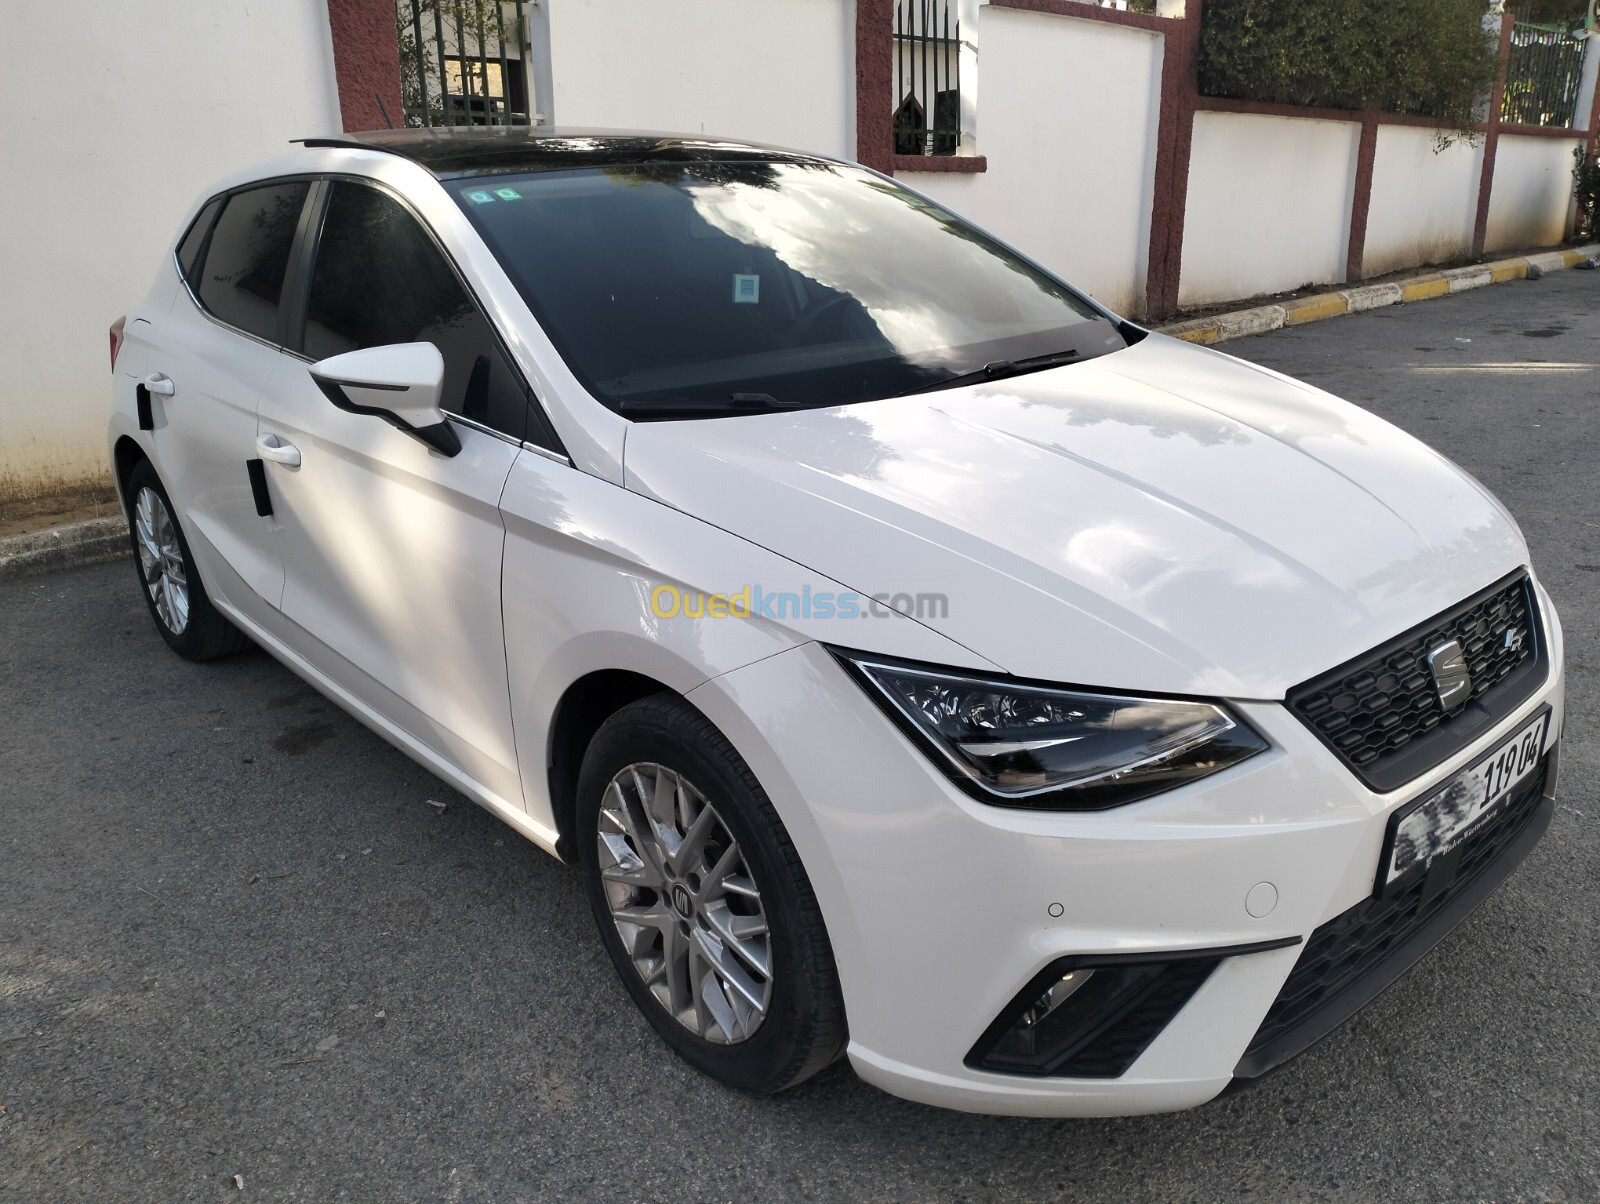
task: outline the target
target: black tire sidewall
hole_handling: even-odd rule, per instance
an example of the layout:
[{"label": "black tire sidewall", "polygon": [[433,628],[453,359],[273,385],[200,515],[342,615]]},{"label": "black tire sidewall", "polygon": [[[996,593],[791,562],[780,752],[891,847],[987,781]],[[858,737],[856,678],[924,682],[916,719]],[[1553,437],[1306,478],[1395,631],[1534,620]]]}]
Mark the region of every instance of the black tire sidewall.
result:
[{"label": "black tire sidewall", "polygon": [[[215,654],[210,647],[217,642],[216,627],[220,624],[231,625],[211,604],[205,590],[180,519],[171,499],[150,461],[142,461],[129,472],[127,483],[127,515],[136,575],[141,593],[157,630],[172,649],[188,659],[205,659]],[[144,577],[136,525],[138,495],[146,488],[152,489],[166,508],[182,555],[188,595],[188,619],[183,633],[174,633],[161,618]]]},{"label": "black tire sidewall", "polygon": [[[759,785],[726,739],[686,702],[665,694],[625,707],[603,725],[586,753],[579,778],[575,828],[579,862],[585,887],[606,950],[631,997],[659,1034],[689,1063],[730,1086],[757,1092],[777,1091],[794,1079],[796,1062],[805,1060],[798,1046],[809,1043],[820,991],[838,994],[830,950],[804,949],[796,939],[804,886],[798,883],[771,827],[779,821]],[[680,773],[704,793],[741,849],[758,885],[769,928],[773,964],[772,997],[767,1015],[753,1037],[736,1045],[715,1045],[684,1027],[656,1000],[627,955],[610,914],[599,872],[596,837],[600,804],[611,778],[627,764],[660,763]],[[676,711],[685,722],[673,722]]]}]

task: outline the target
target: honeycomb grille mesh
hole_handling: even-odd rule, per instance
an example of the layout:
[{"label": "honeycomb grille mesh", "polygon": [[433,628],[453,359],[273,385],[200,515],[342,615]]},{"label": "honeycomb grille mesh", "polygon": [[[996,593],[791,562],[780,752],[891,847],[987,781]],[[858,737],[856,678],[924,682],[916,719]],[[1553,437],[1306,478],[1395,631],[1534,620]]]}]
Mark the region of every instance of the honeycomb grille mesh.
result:
[{"label": "honeycomb grille mesh", "polygon": [[1449,721],[1439,700],[1427,659],[1430,650],[1451,639],[1461,643],[1472,677],[1472,699],[1484,696],[1535,654],[1534,610],[1527,577],[1522,577],[1414,635],[1294,691],[1289,704],[1344,760],[1360,771],[1373,769],[1417,739]]}]

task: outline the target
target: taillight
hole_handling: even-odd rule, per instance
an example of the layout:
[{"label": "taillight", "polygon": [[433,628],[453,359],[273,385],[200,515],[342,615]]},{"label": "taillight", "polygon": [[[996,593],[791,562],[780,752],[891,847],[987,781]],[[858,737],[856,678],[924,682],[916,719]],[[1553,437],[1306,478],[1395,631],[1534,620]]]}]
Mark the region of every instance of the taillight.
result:
[{"label": "taillight", "polygon": [[110,326],[110,353],[111,369],[114,373],[117,359],[124,340],[124,334],[126,317],[124,316],[119,318]]}]

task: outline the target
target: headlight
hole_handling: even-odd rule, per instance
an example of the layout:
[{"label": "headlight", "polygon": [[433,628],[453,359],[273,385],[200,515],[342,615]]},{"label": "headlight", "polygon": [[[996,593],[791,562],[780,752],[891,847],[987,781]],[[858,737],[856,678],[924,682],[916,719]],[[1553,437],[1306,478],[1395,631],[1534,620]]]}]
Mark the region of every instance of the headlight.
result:
[{"label": "headlight", "polygon": [[1220,704],[1202,701],[1134,697],[1055,688],[933,670],[833,649],[834,654],[888,714],[967,792],[985,802],[1006,806],[1068,810],[1099,810],[1135,801],[1223,770],[1269,747],[1255,731]]}]

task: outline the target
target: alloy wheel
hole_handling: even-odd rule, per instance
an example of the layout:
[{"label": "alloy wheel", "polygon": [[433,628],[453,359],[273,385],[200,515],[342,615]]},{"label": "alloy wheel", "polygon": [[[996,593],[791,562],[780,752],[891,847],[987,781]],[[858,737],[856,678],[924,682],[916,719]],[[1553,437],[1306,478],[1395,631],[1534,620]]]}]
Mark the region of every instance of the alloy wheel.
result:
[{"label": "alloy wheel", "polygon": [[736,841],[703,793],[674,770],[652,762],[626,765],[610,780],[601,803],[596,836],[599,869],[608,907],[629,960],[657,1001],[683,1026],[713,1044],[738,1044],[751,1038],[765,1019],[772,997],[772,948],[759,888]]},{"label": "alloy wheel", "polygon": [[187,626],[189,617],[189,593],[183,553],[174,523],[164,501],[155,490],[147,486],[140,490],[135,503],[135,540],[142,574],[153,605],[161,622],[175,635],[181,635]]}]

